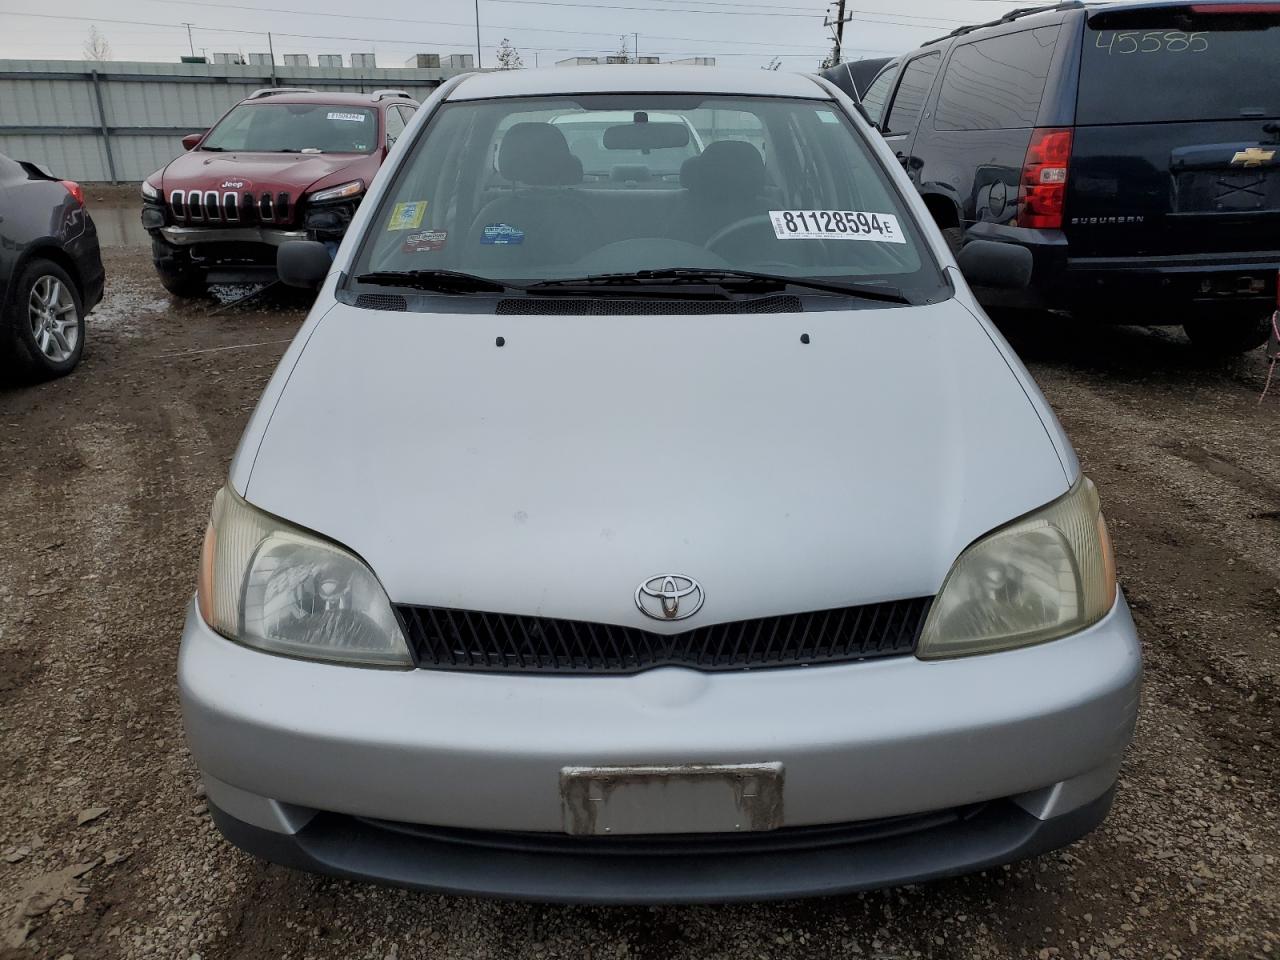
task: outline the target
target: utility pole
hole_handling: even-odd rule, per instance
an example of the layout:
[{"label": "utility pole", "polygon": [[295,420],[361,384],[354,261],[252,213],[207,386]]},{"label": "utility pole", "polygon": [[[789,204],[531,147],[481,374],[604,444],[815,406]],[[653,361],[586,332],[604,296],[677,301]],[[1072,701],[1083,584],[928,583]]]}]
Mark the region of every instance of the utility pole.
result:
[{"label": "utility pole", "polygon": [[476,68],[480,69],[482,65],[482,60],[480,30],[479,7],[479,0],[475,0],[476,45]]},{"label": "utility pole", "polygon": [[843,25],[853,17],[845,18],[845,0],[837,0],[837,10],[835,20],[831,20],[829,16],[824,22],[825,27],[834,27],[834,38],[835,44],[833,54],[833,65],[841,62],[842,56]]},{"label": "utility pole", "polygon": [[194,49],[192,35],[192,24],[188,22],[183,22],[187,29],[188,34],[190,55],[194,58]]},{"label": "utility pole", "polygon": [[268,31],[267,35],[269,50],[269,55],[271,63],[270,70],[270,83],[273,88],[277,85],[273,42],[272,33]]},{"label": "utility pole", "polygon": [[633,54],[634,60],[638,65],[639,61],[638,31],[632,34],[634,39],[633,50]]}]

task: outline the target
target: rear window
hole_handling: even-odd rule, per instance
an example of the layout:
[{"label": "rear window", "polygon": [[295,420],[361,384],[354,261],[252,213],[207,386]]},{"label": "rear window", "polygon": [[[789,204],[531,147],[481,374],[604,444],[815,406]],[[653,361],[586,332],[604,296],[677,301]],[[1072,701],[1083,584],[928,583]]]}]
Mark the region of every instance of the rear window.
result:
[{"label": "rear window", "polygon": [[[1280,71],[1277,67],[1277,53],[1280,49],[1280,6],[1267,5],[1271,12],[1212,13],[1212,6],[1127,11],[1091,18],[1084,36],[1077,116],[1079,124],[1104,124],[1235,119],[1280,116]],[[1262,4],[1247,4],[1251,7],[1267,9]]]},{"label": "rear window", "polygon": [[936,130],[971,130],[1031,127],[1035,125],[1059,30],[1055,25],[985,39],[958,46],[949,60],[940,90],[935,121]]}]

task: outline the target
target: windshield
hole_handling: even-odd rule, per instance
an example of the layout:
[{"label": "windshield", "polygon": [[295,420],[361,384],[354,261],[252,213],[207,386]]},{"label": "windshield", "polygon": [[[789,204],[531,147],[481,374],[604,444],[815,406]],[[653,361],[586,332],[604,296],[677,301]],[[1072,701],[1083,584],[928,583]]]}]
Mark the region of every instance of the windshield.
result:
[{"label": "windshield", "polygon": [[914,300],[935,295],[942,285],[941,273],[927,253],[908,211],[862,139],[836,105],[828,101],[643,94],[506,99],[444,104],[414,144],[370,223],[352,275],[446,269],[494,280],[522,283],[671,268],[743,271],[891,286]]},{"label": "windshield", "polygon": [[217,124],[201,144],[201,149],[231,151],[272,152],[371,153],[378,142],[376,111],[366,108],[312,103],[246,103],[235,107]]}]

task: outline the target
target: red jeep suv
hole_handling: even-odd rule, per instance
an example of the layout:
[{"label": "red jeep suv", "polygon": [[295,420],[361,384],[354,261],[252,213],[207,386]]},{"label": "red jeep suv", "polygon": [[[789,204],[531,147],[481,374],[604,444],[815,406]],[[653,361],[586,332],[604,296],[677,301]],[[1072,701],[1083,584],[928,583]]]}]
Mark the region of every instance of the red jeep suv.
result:
[{"label": "red jeep suv", "polygon": [[290,238],[329,241],[336,245],[382,161],[418,105],[405,91],[381,90],[370,94],[322,93],[300,88],[268,88],[257,91],[233,107],[211,130],[182,139],[188,151],[149,177],[142,185],[142,222],[152,238],[153,259],[162,284],[170,293],[185,297],[202,296],[210,283],[274,280],[276,248]]}]

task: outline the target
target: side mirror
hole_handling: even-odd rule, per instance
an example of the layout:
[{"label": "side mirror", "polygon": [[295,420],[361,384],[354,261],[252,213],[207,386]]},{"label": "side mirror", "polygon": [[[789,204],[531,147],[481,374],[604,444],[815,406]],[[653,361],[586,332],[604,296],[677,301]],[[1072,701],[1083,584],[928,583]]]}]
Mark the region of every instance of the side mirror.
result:
[{"label": "side mirror", "polygon": [[993,288],[1014,289],[1025,289],[1030,281],[1034,263],[1032,254],[1027,248],[1014,244],[979,239],[967,242],[956,256],[957,263],[966,281],[973,285]]},{"label": "side mirror", "polygon": [[182,137],[181,142],[184,149],[189,151],[195,148],[208,132],[207,130],[202,132],[189,134]]},{"label": "side mirror", "polygon": [[332,258],[327,247],[321,242],[309,240],[290,240],[280,245],[277,255],[277,273],[281,282],[289,286],[307,289],[316,289],[322,284],[332,265]]}]

